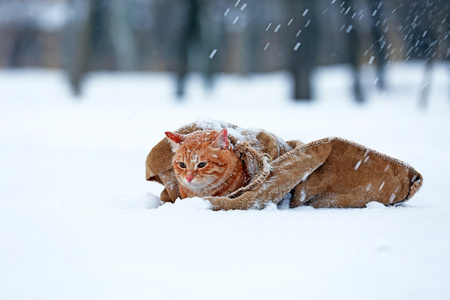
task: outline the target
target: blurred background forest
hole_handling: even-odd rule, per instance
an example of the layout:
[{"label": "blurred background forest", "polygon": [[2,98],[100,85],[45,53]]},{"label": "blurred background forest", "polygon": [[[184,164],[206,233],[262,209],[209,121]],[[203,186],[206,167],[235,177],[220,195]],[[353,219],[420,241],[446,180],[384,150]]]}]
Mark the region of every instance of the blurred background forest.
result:
[{"label": "blurred background forest", "polygon": [[0,68],[40,67],[45,68],[62,68],[67,74],[70,85],[74,94],[82,94],[83,80],[88,72],[99,70],[117,71],[124,70],[173,72],[176,78],[174,91],[181,97],[185,92],[185,80],[190,71],[204,74],[206,86],[213,86],[215,74],[224,73],[248,74],[284,70],[292,74],[292,99],[312,99],[310,80],[311,74],[317,66],[336,64],[347,64],[352,66],[354,98],[358,101],[364,101],[364,94],[361,87],[360,70],[362,65],[369,64],[375,67],[377,74],[377,87],[384,88],[384,71],[393,61],[420,60],[425,62],[424,78],[435,61],[449,61],[450,1],[442,0],[243,0],[0,0]]}]

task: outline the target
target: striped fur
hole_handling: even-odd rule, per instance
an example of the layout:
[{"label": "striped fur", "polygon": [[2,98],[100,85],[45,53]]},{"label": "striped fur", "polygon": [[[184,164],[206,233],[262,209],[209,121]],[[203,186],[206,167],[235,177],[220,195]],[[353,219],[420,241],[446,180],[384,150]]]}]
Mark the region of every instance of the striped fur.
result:
[{"label": "striped fur", "polygon": [[247,178],[244,166],[242,160],[236,156],[229,143],[226,128],[219,132],[210,130],[201,131],[197,131],[187,135],[183,135],[170,132],[165,132],[172,144],[174,153],[173,160],[173,164],[174,172],[178,181],[181,198],[193,197],[216,196],[224,196],[238,189],[246,184]]}]

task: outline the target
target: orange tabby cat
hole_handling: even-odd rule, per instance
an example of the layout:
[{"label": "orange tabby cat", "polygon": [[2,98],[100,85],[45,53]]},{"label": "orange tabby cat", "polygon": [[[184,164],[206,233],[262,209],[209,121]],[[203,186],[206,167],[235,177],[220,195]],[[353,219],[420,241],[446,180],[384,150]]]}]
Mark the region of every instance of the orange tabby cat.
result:
[{"label": "orange tabby cat", "polygon": [[171,142],[173,147],[174,154],[173,159],[173,166],[176,177],[179,183],[179,187],[181,198],[211,196],[222,196],[230,193],[245,185],[247,180],[246,174],[242,160],[238,158],[232,149],[228,140],[228,134],[226,128],[219,132],[206,130],[204,131],[197,131],[190,134],[184,135],[168,132],[165,133]]}]

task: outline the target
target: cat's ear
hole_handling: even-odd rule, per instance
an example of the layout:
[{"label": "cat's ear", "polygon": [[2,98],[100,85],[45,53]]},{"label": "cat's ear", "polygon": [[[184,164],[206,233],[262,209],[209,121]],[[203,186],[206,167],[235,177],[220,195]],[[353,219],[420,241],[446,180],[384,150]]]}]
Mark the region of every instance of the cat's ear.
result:
[{"label": "cat's ear", "polygon": [[228,147],[229,146],[228,137],[228,133],[226,128],[223,128],[218,134],[215,140],[212,145],[215,148],[224,149]]},{"label": "cat's ear", "polygon": [[171,143],[174,150],[176,150],[181,142],[185,139],[185,136],[183,135],[171,132],[165,132],[165,134]]}]

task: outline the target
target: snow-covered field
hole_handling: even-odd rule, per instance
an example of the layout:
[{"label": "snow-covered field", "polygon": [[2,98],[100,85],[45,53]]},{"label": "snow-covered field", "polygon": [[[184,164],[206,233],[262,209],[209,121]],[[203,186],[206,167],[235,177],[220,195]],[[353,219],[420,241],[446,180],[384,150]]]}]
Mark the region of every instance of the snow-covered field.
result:
[{"label": "snow-covered field", "polygon": [[[173,97],[172,77],[168,74],[143,73],[93,74],[87,79],[84,96],[80,99],[71,98],[63,73],[42,70],[0,71],[0,299],[446,299],[450,299],[450,198],[449,194],[450,166],[450,72],[447,64],[436,66],[433,72],[429,107],[425,110],[418,109],[418,97],[424,71],[424,64],[394,64],[387,73],[389,89],[385,92],[378,92],[372,84],[376,79],[371,68],[364,68],[369,103],[361,106],[352,101],[350,72],[342,66],[319,69],[313,79],[317,101],[310,103],[294,103],[289,100],[290,80],[285,73],[251,76],[219,75],[215,90],[205,91],[199,76],[190,77],[187,100],[181,102]],[[152,146],[164,137],[163,133],[204,117],[228,121],[243,127],[264,128],[287,140],[300,139],[306,142],[330,136],[344,137],[408,162],[424,175],[424,186],[413,199],[398,208],[373,204],[364,209],[314,209],[306,207],[283,211],[271,206],[261,211],[210,211],[202,200],[185,200],[157,207],[161,186],[145,181],[144,161]]]}]

